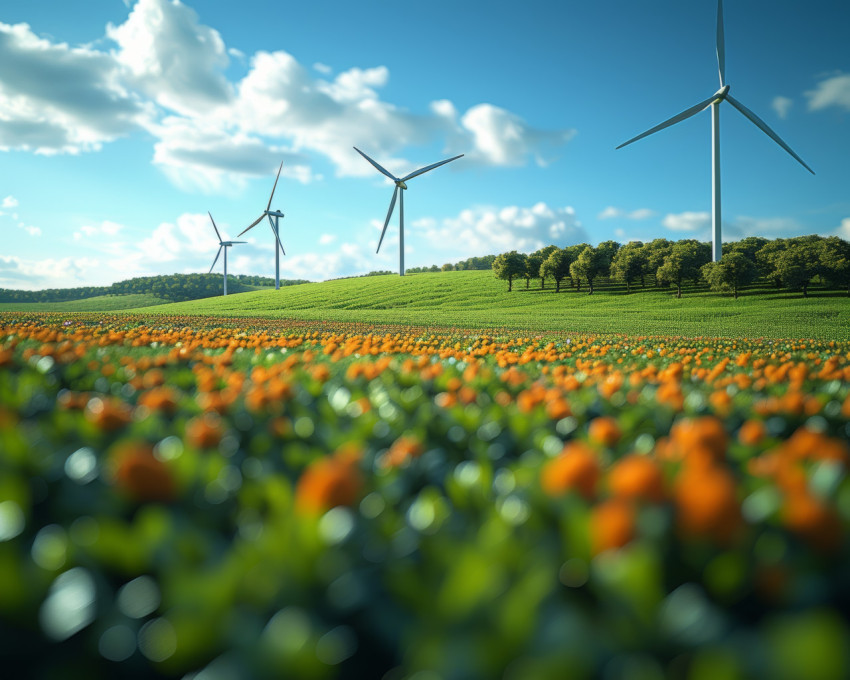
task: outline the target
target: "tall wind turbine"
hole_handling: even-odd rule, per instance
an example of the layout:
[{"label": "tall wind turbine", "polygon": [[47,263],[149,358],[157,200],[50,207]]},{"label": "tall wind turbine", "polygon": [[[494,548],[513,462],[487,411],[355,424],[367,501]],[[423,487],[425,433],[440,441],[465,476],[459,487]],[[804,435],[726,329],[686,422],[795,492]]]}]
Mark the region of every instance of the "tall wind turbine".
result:
[{"label": "tall wind turbine", "polygon": [[223,295],[227,296],[227,248],[228,248],[235,244],[247,243],[243,241],[224,241],[221,236],[213,219],[210,212],[208,212],[213,226],[219,240],[220,246],[217,254],[209,271],[210,274],[223,250],[224,252],[224,276]]},{"label": "tall wind turbine", "polygon": [[461,157],[465,154],[459,155],[422,168],[413,172],[402,178],[395,177],[379,164],[354,146],[353,148],[379,171],[395,183],[395,187],[376,253],[378,253],[398,196],[400,207],[400,218],[399,222],[400,232],[399,252],[400,258],[399,272],[400,276],[404,276],[404,224],[403,191],[407,189],[406,181]]},{"label": "tall wind turbine", "polygon": [[720,144],[719,129],[719,107],[722,102],[727,101],[814,175],[814,171],[759,117],[739,101],[728,94],[730,87],[725,80],[725,53],[722,0],[718,0],[716,47],[719,72],[720,88],[717,92],[707,99],[686,110],[616,147],[618,149],[691,117],[711,106],[712,114],[712,259],[717,262],[722,255],[721,232]]},{"label": "tall wind turbine", "polygon": [[240,236],[248,231],[261,222],[264,217],[268,217],[271,228],[276,240],[275,253],[275,289],[279,291],[280,285],[279,267],[280,251],[285,255],[285,251],[279,237],[279,219],[284,217],[284,214],[278,210],[271,210],[271,204],[282,167],[282,162],[281,163],[277,175],[269,200],[267,207],[259,217],[238,235]]}]

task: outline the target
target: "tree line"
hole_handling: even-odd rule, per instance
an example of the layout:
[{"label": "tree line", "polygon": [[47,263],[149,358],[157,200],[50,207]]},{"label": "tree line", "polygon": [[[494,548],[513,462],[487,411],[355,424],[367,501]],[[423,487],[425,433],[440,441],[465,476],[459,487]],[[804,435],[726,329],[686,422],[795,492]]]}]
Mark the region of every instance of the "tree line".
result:
[{"label": "tree line", "polygon": [[850,242],[835,236],[808,235],[792,238],[771,240],[760,237],[750,237],[737,241],[723,243],[721,260],[711,262],[711,244],[692,239],[673,241],[661,238],[647,243],[637,241],[621,244],[615,241],[605,241],[594,247],[585,243],[561,248],[551,245],[529,254],[513,251],[495,256],[492,268],[497,278],[507,281],[510,292],[514,280],[525,279],[527,289],[532,279],[540,278],[540,287],[544,289],[546,278],[554,281],[557,293],[565,279],[579,292],[585,284],[589,295],[594,292],[594,283],[601,277],[625,283],[628,293],[638,282],[642,288],[650,278],[657,287],[675,286],[677,297],[681,297],[683,285],[689,281],[696,285],[705,282],[713,291],[730,292],[737,298],[742,289],[759,279],[777,288],[799,291],[807,298],[809,286],[816,280],[828,286],[844,289],[850,294]]},{"label": "tree line", "polygon": [[481,270],[491,270],[497,255],[485,255],[487,256],[473,257],[454,263],[446,263],[441,266],[436,265],[408,268],[404,269],[406,274],[424,273],[446,271]]},{"label": "tree line", "polygon": [[[106,295],[150,294],[165,300],[176,302],[222,295],[222,276],[218,274],[178,274],[134,278],[114,283],[109,286],[93,286],[32,291],[22,290],[0,289],[0,302],[59,302],[77,300]],[[251,275],[228,275],[228,292],[235,293],[250,291],[258,287],[274,287],[274,278]],[[305,280],[280,280],[281,286],[291,285],[309,282]]]}]

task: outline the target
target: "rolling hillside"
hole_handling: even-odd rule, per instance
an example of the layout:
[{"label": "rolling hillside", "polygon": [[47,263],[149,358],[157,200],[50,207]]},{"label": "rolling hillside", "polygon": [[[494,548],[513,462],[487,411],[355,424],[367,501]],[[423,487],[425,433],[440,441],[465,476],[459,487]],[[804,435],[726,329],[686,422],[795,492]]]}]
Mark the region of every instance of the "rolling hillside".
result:
[{"label": "rolling hillside", "polygon": [[628,295],[621,287],[600,285],[593,296],[565,287],[557,295],[551,283],[542,291],[536,279],[527,290],[524,282],[515,282],[513,291],[508,293],[506,282],[496,279],[491,271],[463,271],[405,276],[388,275],[338,280],[192,301],[127,310],[147,314],[272,317],[327,322],[348,322],[484,329],[506,328],[536,332],[556,331],[701,336],[788,337],[850,339],[850,298],[836,291],[813,291],[807,300],[798,293],[763,288],[748,292],[737,300],[701,289],[686,290],[682,299],[676,299],[672,291],[648,287]]},{"label": "rolling hillside", "polygon": [[151,294],[128,294],[124,295],[103,295],[81,299],[55,302],[0,303],[0,311],[15,311],[86,312],[108,312],[119,311],[131,308],[142,309],[157,305],[167,304],[168,301]]}]

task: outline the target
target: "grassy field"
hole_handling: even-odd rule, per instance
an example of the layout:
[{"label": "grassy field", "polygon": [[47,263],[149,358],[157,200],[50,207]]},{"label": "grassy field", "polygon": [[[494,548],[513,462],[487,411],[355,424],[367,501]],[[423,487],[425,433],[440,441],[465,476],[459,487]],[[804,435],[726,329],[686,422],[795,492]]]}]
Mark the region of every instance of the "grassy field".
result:
[{"label": "grassy field", "polygon": [[31,311],[106,312],[119,311],[131,308],[140,309],[168,303],[167,301],[150,294],[130,294],[126,295],[106,295],[76,300],[71,300],[62,302],[40,303],[0,303],[0,311]]},{"label": "grassy field", "polygon": [[214,298],[134,310],[142,313],[223,316],[250,316],[330,322],[355,322],[371,324],[402,324],[429,327],[500,328],[541,333],[557,331],[691,336],[850,339],[850,298],[833,291],[813,291],[807,300],[801,294],[764,288],[749,291],[737,300],[700,288],[686,289],[682,298],[677,300],[673,291],[648,287],[628,295],[623,286],[603,285],[591,296],[565,287],[557,295],[550,281],[542,291],[537,280],[526,290],[524,281],[515,282],[512,292],[489,271],[464,271],[412,275],[401,278],[395,275],[352,278]]}]

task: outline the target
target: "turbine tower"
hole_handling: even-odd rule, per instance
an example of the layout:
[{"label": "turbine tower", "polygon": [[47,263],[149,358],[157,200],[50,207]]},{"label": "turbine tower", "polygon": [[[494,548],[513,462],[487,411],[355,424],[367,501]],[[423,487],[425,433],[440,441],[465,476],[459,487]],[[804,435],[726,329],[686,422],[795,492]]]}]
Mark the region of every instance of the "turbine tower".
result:
[{"label": "turbine tower", "polygon": [[814,171],[759,117],[739,101],[729,94],[730,86],[726,83],[725,72],[725,53],[722,0],[718,0],[716,47],[720,84],[720,89],[709,98],[616,147],[618,149],[691,117],[711,106],[712,113],[712,261],[719,261],[722,255],[721,232],[721,206],[719,112],[721,103],[727,101],[814,175]]},{"label": "turbine tower", "polygon": [[282,162],[281,163],[277,175],[269,200],[267,207],[259,217],[238,235],[240,236],[248,231],[261,222],[264,217],[268,217],[271,228],[276,240],[275,253],[275,289],[279,291],[280,285],[279,267],[280,251],[285,255],[285,251],[279,237],[279,219],[284,217],[284,214],[278,210],[271,210],[271,204],[282,167]]},{"label": "turbine tower", "polygon": [[400,218],[399,222],[400,230],[399,255],[400,259],[399,272],[400,276],[404,276],[404,224],[403,191],[407,189],[406,181],[461,157],[465,154],[459,155],[419,169],[402,178],[395,177],[379,164],[354,146],[353,148],[379,171],[394,182],[395,187],[376,253],[379,252],[381,244],[394,208],[398,196],[400,207]]},{"label": "turbine tower", "polygon": [[227,296],[227,248],[231,247],[232,245],[246,243],[242,241],[223,241],[214,220],[209,212],[208,213],[218,238],[220,246],[217,254],[209,271],[211,273],[223,249],[224,253],[224,274],[223,295]]}]

